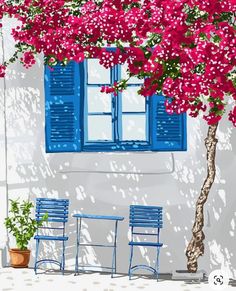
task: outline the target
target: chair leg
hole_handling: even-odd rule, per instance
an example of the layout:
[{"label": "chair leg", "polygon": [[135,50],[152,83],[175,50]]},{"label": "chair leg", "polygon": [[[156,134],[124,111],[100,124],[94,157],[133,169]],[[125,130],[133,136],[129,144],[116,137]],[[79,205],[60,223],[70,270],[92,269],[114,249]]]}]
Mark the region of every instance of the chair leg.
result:
[{"label": "chair leg", "polygon": [[61,242],[63,243],[63,247],[62,256],[61,266],[62,274],[64,275],[65,261],[65,241]]},{"label": "chair leg", "polygon": [[116,274],[116,247],[115,246],[113,247],[112,260],[111,274],[111,278],[113,278],[113,275]]},{"label": "chair leg", "polygon": [[160,247],[157,247],[157,251],[156,262],[156,276],[158,282],[159,272],[159,261]]},{"label": "chair leg", "polygon": [[132,265],[133,251],[133,245],[131,245],[130,258],[129,269],[128,273],[129,277],[129,280],[131,280],[131,269]]},{"label": "chair leg", "polygon": [[36,243],[36,247],[35,260],[34,271],[36,275],[37,273],[37,263],[38,259],[39,247],[39,242],[40,242],[37,238]]}]

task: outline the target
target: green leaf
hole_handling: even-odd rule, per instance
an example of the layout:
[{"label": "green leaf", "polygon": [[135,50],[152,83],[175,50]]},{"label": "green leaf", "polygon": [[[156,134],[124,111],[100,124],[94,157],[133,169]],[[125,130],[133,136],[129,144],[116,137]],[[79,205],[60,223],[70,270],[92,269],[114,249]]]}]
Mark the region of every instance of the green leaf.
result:
[{"label": "green leaf", "polygon": [[9,216],[6,218],[4,223],[6,227],[12,234],[15,238],[16,242],[18,248],[23,249],[21,250],[27,249],[27,246],[30,240],[34,235],[36,231],[38,226],[40,226],[43,222],[48,220],[48,213],[46,213],[43,217],[39,224],[35,219],[32,218],[32,208],[34,208],[34,204],[32,202],[28,201],[24,201],[21,203],[17,200],[10,200],[10,205]]}]

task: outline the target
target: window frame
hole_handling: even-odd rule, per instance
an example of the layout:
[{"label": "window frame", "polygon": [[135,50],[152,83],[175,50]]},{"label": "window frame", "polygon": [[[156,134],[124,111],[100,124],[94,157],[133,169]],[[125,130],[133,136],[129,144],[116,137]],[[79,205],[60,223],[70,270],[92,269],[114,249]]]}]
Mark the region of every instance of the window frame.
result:
[{"label": "window frame", "polygon": [[[145,97],[145,112],[139,113],[145,115],[146,119],[146,123],[145,130],[146,140],[120,140],[119,137],[122,132],[122,92],[118,92],[117,96],[112,95],[111,105],[112,127],[112,137],[114,141],[105,140],[97,141],[88,141],[87,137],[88,133],[87,131],[88,129],[87,118],[89,114],[87,111],[88,107],[87,100],[87,87],[94,87],[98,88],[105,85],[101,84],[102,85],[94,84],[95,85],[88,84],[88,80],[87,59],[83,63],[83,69],[81,73],[84,77],[84,87],[82,99],[81,101],[83,126],[82,135],[82,151],[141,151],[150,150],[151,145],[150,141],[151,137],[149,124],[150,124],[150,97]],[[121,79],[121,65],[115,65],[114,67],[110,68],[111,84]],[[128,87],[137,87],[139,84],[129,84]],[[135,112],[125,112],[125,114],[140,114]]]}]

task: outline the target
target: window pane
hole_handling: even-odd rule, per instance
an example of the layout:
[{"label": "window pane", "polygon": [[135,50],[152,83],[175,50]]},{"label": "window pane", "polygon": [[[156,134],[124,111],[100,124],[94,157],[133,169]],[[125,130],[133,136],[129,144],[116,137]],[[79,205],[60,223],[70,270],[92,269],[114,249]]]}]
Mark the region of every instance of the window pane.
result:
[{"label": "window pane", "polygon": [[88,87],[87,96],[88,107],[88,111],[89,113],[94,112],[111,112],[111,94],[101,93],[99,87]]},{"label": "window pane", "polygon": [[112,121],[111,116],[104,116],[98,115],[100,116],[88,116],[88,140],[94,140],[92,141],[101,140],[112,140]]},{"label": "window pane", "polygon": [[139,86],[131,86],[133,87],[128,87],[127,89],[123,91],[122,96],[122,112],[145,112],[145,97],[142,96],[137,93],[137,91],[139,88]]},{"label": "window pane", "polygon": [[146,140],[146,116],[145,114],[141,115],[129,114],[130,115],[123,114],[122,117],[122,140]]},{"label": "window pane", "polygon": [[88,59],[87,63],[88,69],[88,84],[110,84],[111,80],[110,79],[110,71],[112,70],[104,68],[103,66],[99,64],[99,60],[97,59]]},{"label": "window pane", "polygon": [[[127,79],[128,77],[127,70],[128,66],[125,62],[125,64],[121,65],[121,79]],[[143,80],[141,80],[136,77],[131,77],[127,83],[128,84],[142,84],[143,82]]]}]

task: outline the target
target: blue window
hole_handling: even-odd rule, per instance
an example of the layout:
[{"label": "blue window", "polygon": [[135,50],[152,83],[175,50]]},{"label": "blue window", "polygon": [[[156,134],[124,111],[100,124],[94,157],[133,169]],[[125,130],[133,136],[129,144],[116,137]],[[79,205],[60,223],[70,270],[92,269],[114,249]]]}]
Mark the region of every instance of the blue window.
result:
[{"label": "blue window", "polygon": [[111,68],[107,69],[100,65],[97,59],[90,59],[78,64],[75,62],[70,62],[66,67],[58,65],[52,70],[45,66],[46,127],[46,152],[53,152],[109,151],[182,151],[186,150],[186,118],[185,114],[179,115],[170,115],[166,113],[164,104],[165,98],[160,95],[155,95],[149,98],[145,98],[137,94],[142,81],[134,77],[129,80],[127,84],[127,89],[116,96],[112,94],[101,93],[101,87],[112,84],[116,81],[126,78],[126,69],[125,65],[118,65]]}]

